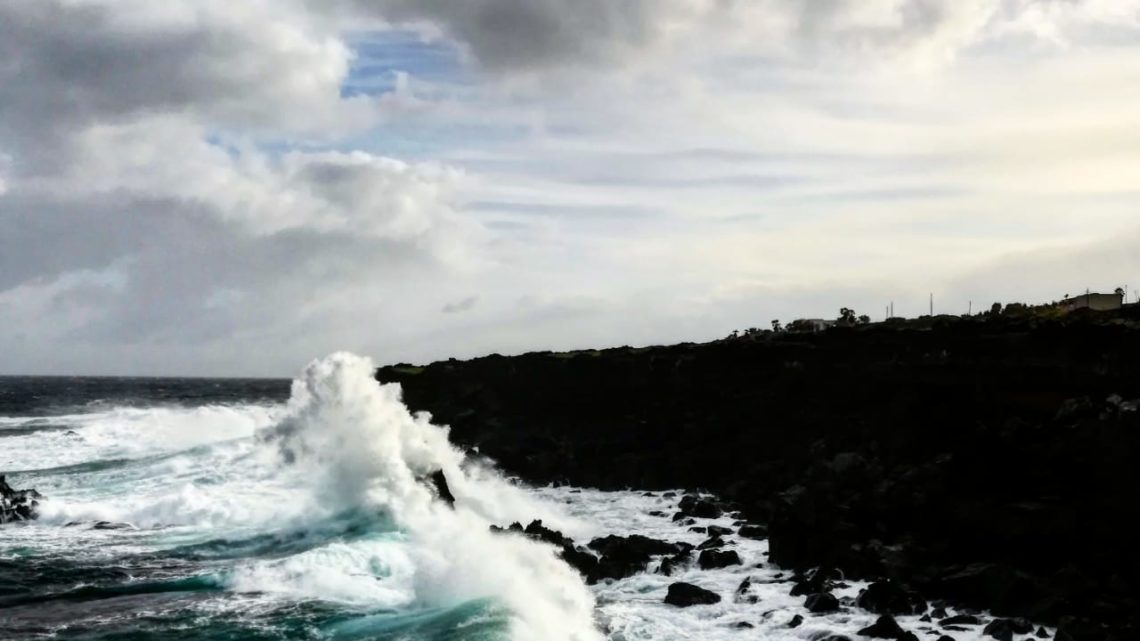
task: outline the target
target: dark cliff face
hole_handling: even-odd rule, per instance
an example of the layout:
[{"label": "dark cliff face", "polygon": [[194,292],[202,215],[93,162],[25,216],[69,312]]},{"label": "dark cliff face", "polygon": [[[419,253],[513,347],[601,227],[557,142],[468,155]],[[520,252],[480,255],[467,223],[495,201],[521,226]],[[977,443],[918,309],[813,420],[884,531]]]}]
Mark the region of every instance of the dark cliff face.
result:
[{"label": "dark cliff face", "polygon": [[407,404],[452,427],[453,441],[478,448],[508,471],[534,483],[565,482],[609,488],[705,488],[737,503],[751,519],[770,522],[772,560],[795,568],[831,563],[854,575],[898,577],[959,600],[1048,620],[1073,613],[1123,621],[1138,612],[1140,509],[1133,495],[1140,482],[1140,419],[1127,399],[1140,398],[1140,332],[1121,320],[1034,324],[1001,320],[935,321],[925,330],[874,325],[809,334],[768,334],[707,344],[567,353],[540,353],[380,369],[378,379],[402,383]]}]

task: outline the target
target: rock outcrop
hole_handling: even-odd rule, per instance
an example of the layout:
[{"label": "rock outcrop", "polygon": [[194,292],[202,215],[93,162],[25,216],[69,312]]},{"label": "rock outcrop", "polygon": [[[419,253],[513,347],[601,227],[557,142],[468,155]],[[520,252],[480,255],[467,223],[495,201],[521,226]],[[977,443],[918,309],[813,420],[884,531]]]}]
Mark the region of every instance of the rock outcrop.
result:
[{"label": "rock outcrop", "polygon": [[1140,415],[1133,399],[1140,398],[1140,326],[1124,312],[1109,319],[1077,314],[1055,321],[939,317],[901,326],[842,327],[814,334],[764,333],[711,343],[442,361],[422,368],[396,366],[379,369],[378,379],[402,383],[406,404],[451,427],[451,439],[496,460],[505,470],[535,483],[571,483],[608,489],[687,489],[711,492],[687,499],[675,516],[683,524],[738,509],[746,522],[766,525],[748,533],[769,538],[771,561],[799,571],[826,565],[853,579],[888,579],[933,598],[1057,626],[1064,616],[1077,617],[1064,634],[1087,637],[1086,628],[1126,629],[1140,622],[1140,503],[1133,499],[1140,477]]},{"label": "rock outcrop", "polygon": [[16,521],[23,521],[35,519],[38,515],[38,502],[42,497],[35,489],[15,490],[8,484],[4,475],[0,475],[0,524]]}]

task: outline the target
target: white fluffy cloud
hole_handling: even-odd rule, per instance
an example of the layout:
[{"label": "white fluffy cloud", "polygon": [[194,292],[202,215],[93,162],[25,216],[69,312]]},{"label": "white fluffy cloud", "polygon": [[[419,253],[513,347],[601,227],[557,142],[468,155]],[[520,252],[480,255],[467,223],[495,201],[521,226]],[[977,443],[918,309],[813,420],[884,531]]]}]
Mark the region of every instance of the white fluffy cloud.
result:
[{"label": "white fluffy cloud", "polygon": [[[950,309],[984,297],[1050,296],[1049,291],[1124,284],[1136,228],[1133,182],[1138,171],[1140,3],[1134,0],[468,0],[312,0],[0,0],[0,324],[4,371],[287,374],[317,353],[348,347],[387,362],[501,351],[707,338],[779,317],[830,314],[842,304],[871,312],[893,298],[902,312],[933,289]],[[1049,280],[1035,288],[1011,273],[1027,268]]]}]

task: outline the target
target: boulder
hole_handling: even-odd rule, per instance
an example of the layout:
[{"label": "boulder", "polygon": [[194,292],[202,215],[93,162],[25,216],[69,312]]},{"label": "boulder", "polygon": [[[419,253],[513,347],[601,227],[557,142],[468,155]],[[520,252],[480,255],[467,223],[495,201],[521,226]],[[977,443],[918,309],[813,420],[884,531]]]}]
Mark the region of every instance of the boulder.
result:
[{"label": "boulder", "polygon": [[530,538],[552,544],[561,548],[560,553],[561,558],[586,578],[588,583],[596,583],[599,576],[598,568],[599,560],[592,554],[575,546],[572,540],[559,532],[545,527],[540,520],[534,520],[524,528],[518,522],[512,523],[507,529],[492,525],[491,530],[495,532],[510,532],[522,534]]},{"label": "boulder", "polygon": [[768,529],[766,526],[753,524],[747,524],[742,526],[737,530],[737,534],[742,537],[758,540],[766,539],[768,535]]},{"label": "boulder", "polygon": [[679,567],[689,562],[692,556],[691,551],[686,550],[677,553],[670,557],[663,559],[659,568],[658,572],[667,576],[671,576]]},{"label": "boulder", "polygon": [[836,579],[840,576],[837,572],[829,568],[816,568],[803,575],[797,575],[795,584],[790,592],[791,596],[799,596],[817,593],[828,592],[837,587]]},{"label": "boulder", "polygon": [[892,616],[888,615],[881,615],[874,624],[862,629],[857,633],[860,635],[874,638],[891,639],[906,641],[916,638],[914,634],[902,629]]},{"label": "boulder", "polygon": [[39,499],[44,498],[35,489],[15,490],[7,483],[4,475],[0,475],[0,524],[10,522],[31,520],[38,517],[38,511]]},{"label": "boulder", "polygon": [[838,611],[840,608],[838,599],[830,593],[817,593],[807,596],[804,604],[806,609],[811,613],[819,614]]},{"label": "boulder", "polygon": [[713,592],[692,584],[681,582],[670,584],[664,603],[678,607],[686,607],[698,605],[714,604],[720,602],[721,597]]},{"label": "boulder", "polygon": [[706,570],[726,567],[734,565],[741,565],[742,562],[737,552],[730,550],[725,551],[717,550],[703,550],[698,557],[698,566],[702,569]]},{"label": "boulder", "polygon": [[[681,517],[710,518],[717,518],[721,516],[723,512],[721,508],[711,501],[694,495],[686,495],[680,500],[678,513]],[[677,515],[673,518],[677,521]]]},{"label": "boulder", "polygon": [[690,546],[662,541],[639,535],[625,537],[611,535],[592,540],[587,547],[599,553],[598,564],[593,574],[588,577],[591,583],[606,579],[617,579],[624,578],[645,570],[650,560],[655,556],[673,555],[690,550]]},{"label": "boulder", "polygon": [[442,469],[432,473],[429,477],[429,481],[435,490],[435,495],[450,506],[454,506],[455,498],[449,488],[446,477]]},{"label": "boulder", "polygon": [[712,536],[697,546],[697,550],[717,549],[724,546],[727,543],[719,536]]},{"label": "boulder", "polygon": [[918,593],[894,581],[882,581],[873,583],[859,593],[856,602],[859,607],[877,614],[890,615],[916,615],[925,612],[927,608],[927,603]]},{"label": "boulder", "polygon": [[979,618],[973,615],[961,614],[940,619],[939,624],[942,626],[967,625],[980,625],[981,621]]},{"label": "boulder", "polygon": [[1015,634],[1027,634],[1033,632],[1033,626],[1027,621],[1023,619],[996,619],[991,622],[983,629],[983,633],[1000,641],[1012,641]]}]

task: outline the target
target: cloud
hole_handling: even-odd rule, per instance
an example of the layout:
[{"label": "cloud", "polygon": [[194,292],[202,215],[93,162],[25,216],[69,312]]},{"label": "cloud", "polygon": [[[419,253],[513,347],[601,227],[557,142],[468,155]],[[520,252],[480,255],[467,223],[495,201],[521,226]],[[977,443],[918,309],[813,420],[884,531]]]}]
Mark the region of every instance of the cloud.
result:
[{"label": "cloud", "polygon": [[443,314],[451,314],[465,312],[473,309],[478,302],[478,296],[473,295],[464,298],[457,301],[451,302],[444,305],[441,310]]},{"label": "cloud", "polygon": [[418,360],[489,352],[710,338],[778,318],[833,315],[841,305],[874,311],[893,299],[904,314],[921,312],[931,289],[947,308],[966,308],[969,299],[1016,297],[1030,289],[1018,269],[1048,276],[1039,293],[1115,280],[1132,267],[1140,96],[1135,84],[1140,4],[1134,0],[791,0],[472,0],[465,2],[386,0],[252,0],[235,5],[217,0],[11,0],[0,5],[0,325],[0,351],[9,372],[55,372],[287,374],[319,353],[348,347],[386,360]]}]

